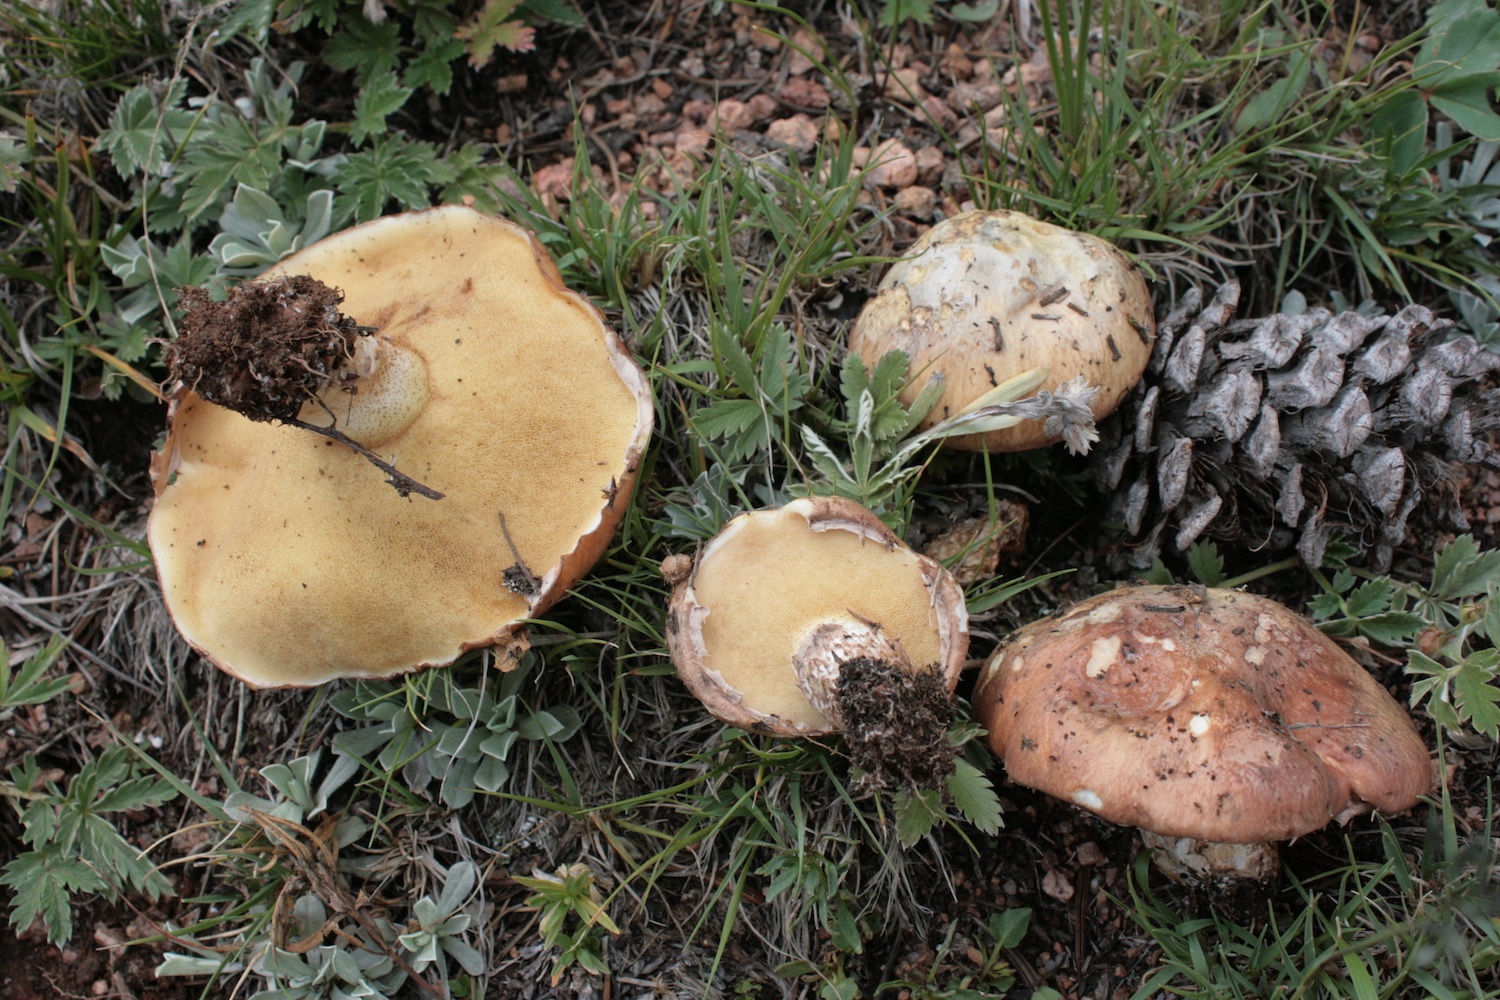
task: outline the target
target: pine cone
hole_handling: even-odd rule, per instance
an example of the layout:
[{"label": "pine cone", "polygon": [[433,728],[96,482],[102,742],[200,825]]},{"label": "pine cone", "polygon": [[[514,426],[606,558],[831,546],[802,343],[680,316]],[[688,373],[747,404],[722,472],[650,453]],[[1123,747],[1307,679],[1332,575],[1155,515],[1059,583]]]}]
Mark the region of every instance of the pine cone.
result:
[{"label": "pine cone", "polygon": [[1139,569],[1150,566],[1167,538],[1179,552],[1203,535],[1239,548],[1265,552],[1294,547],[1307,563],[1319,565],[1333,531],[1344,531],[1382,571],[1405,536],[1409,517],[1438,528],[1468,529],[1455,484],[1456,464],[1479,463],[1500,469],[1500,458],[1485,439],[1500,426],[1500,390],[1486,389],[1479,377],[1500,367],[1500,357],[1481,348],[1470,335],[1447,339],[1451,323],[1414,304],[1389,317],[1318,309],[1231,322],[1240,287],[1230,281],[1204,306],[1198,289],[1190,290],[1161,323],[1147,375],[1113,415],[1103,422],[1091,463],[1098,485],[1111,496],[1110,515],[1126,526],[1131,542],[1120,562]]}]

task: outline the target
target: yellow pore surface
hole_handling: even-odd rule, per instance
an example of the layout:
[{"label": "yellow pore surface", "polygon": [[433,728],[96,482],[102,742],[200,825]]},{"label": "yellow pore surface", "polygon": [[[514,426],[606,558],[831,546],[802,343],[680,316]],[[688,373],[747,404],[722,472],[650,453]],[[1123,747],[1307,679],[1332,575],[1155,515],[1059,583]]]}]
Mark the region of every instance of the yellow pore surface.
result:
[{"label": "yellow pore surface", "polygon": [[889,548],[847,529],[811,530],[806,518],[792,507],[741,515],[704,551],[693,585],[697,603],[709,610],[702,627],[705,668],[717,673],[754,710],[808,726],[827,726],[826,718],[811,706],[796,683],[791,660],[806,633],[819,622],[864,620],[880,623],[887,634],[902,642],[914,666],[924,667],[940,661],[940,635],[917,555],[903,546]]},{"label": "yellow pore surface", "polygon": [[187,638],[225,668],[256,685],[310,684],[341,676],[378,676],[451,660],[466,648],[485,643],[529,611],[526,600],[503,586],[501,573],[516,563],[499,529],[501,512],[523,559],[538,577],[548,573],[600,522],[607,490],[625,475],[626,453],[639,424],[637,401],[611,362],[606,329],[584,300],[548,282],[522,229],[469,210],[453,207],[374,221],[330,238],[289,259],[273,273],[306,273],[345,291],[344,312],[418,355],[425,362],[430,401],[406,430],[378,447],[380,455],[420,482],[446,494],[446,499],[400,498],[378,469],[348,448],[297,428],[259,423],[190,396],[177,413],[171,444],[176,467],[153,512],[149,535],[170,609]]}]

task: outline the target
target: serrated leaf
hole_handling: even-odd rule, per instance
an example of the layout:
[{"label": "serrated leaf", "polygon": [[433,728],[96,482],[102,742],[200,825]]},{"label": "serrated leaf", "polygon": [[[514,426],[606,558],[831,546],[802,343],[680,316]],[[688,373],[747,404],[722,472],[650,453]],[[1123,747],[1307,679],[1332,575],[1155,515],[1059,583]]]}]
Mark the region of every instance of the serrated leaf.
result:
[{"label": "serrated leaf", "polygon": [[389,20],[376,24],[357,14],[343,18],[343,28],[329,40],[324,52],[324,60],[338,70],[355,70],[357,81],[361,83],[374,76],[394,69],[399,60],[400,31],[397,21]]},{"label": "serrated leaf", "polygon": [[465,42],[471,66],[476,69],[481,68],[489,62],[496,47],[503,47],[519,53],[535,49],[534,30],[519,20],[512,20],[511,16],[519,5],[517,0],[487,0],[484,7],[456,30],[455,36]]},{"label": "serrated leaf", "polygon": [[453,77],[452,62],[463,55],[465,47],[462,41],[453,37],[441,38],[429,35],[424,49],[407,63],[402,78],[403,86],[415,89],[426,86],[439,95],[447,95],[451,89]]},{"label": "serrated leaf", "polygon": [[1500,584],[1500,550],[1480,551],[1470,535],[1462,535],[1443,549],[1435,559],[1432,592],[1439,599],[1450,600],[1485,593],[1491,583]]},{"label": "serrated leaf", "polygon": [[1199,582],[1208,587],[1217,587],[1223,580],[1224,561],[1213,542],[1204,540],[1195,542],[1188,548],[1187,559],[1190,569]]},{"label": "serrated leaf", "polygon": [[1461,718],[1468,722],[1474,730],[1493,740],[1500,739],[1500,686],[1496,685],[1497,666],[1500,662],[1500,651],[1489,649],[1471,655],[1458,665],[1453,677],[1454,700]]},{"label": "serrated leaf", "polygon": [[930,789],[916,792],[904,791],[897,794],[896,811],[896,829],[898,840],[906,849],[912,847],[932,830],[940,813],[939,793]]},{"label": "serrated leaf", "polygon": [[1402,645],[1428,626],[1428,621],[1422,616],[1407,612],[1386,612],[1381,614],[1359,619],[1357,623],[1358,631],[1380,644],[1394,647]]},{"label": "serrated leaf", "polygon": [[49,940],[56,944],[62,944],[71,938],[73,928],[70,896],[72,892],[100,892],[108,889],[107,883],[91,868],[81,860],[48,851],[31,851],[20,855],[5,865],[5,874],[0,877],[0,883],[15,889],[10,917],[11,925],[23,930],[40,914],[47,928]]},{"label": "serrated leaf", "polygon": [[527,14],[553,21],[559,24],[575,27],[582,27],[587,23],[586,18],[574,5],[566,0],[523,0],[519,8]]},{"label": "serrated leaf", "polygon": [[1353,617],[1362,617],[1379,613],[1389,608],[1394,586],[1389,579],[1381,578],[1365,582],[1351,592],[1346,599],[1347,614]]},{"label": "serrated leaf", "polygon": [[754,400],[742,399],[717,399],[693,413],[692,424],[701,436],[712,438],[735,437],[744,433],[759,422],[763,415],[761,408]]},{"label": "serrated leaf", "polygon": [[150,84],[141,84],[124,93],[111,115],[108,128],[100,133],[95,148],[110,156],[119,172],[125,174],[142,172],[152,176],[161,172],[168,151],[193,123],[194,115],[178,107],[187,85],[179,80],[171,85],[158,101],[155,89]]},{"label": "serrated leaf", "polygon": [[92,804],[92,810],[99,812],[153,808],[173,799],[178,794],[167,779],[142,776],[124,782],[106,792]]},{"label": "serrated leaf", "polygon": [[351,130],[351,140],[356,144],[362,144],[371,136],[386,132],[386,118],[405,105],[414,90],[400,85],[393,70],[385,70],[367,78],[355,100],[354,111],[355,115]]},{"label": "serrated leaf", "polygon": [[966,819],[983,833],[995,834],[1003,825],[1001,804],[990,780],[986,775],[967,761],[960,758],[955,761],[955,772],[947,778],[947,787],[955,805]]},{"label": "serrated leaf", "polygon": [[408,210],[429,207],[429,185],[445,184],[452,180],[454,170],[441,160],[435,147],[425,142],[413,142],[398,134],[378,136],[371,147],[350,156],[338,176],[338,188],[341,194],[353,199],[355,219],[360,222],[370,221],[380,216],[392,199]]}]

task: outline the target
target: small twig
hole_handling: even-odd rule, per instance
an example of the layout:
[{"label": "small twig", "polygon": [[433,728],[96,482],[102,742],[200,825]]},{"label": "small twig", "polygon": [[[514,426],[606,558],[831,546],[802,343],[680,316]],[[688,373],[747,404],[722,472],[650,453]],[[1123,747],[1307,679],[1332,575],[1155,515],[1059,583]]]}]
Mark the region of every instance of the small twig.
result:
[{"label": "small twig", "polygon": [[515,566],[523,577],[527,588],[527,596],[534,596],[540,593],[540,581],[531,571],[521,556],[508,531],[505,514],[501,511],[498,515],[501,530],[505,541],[516,561]]},{"label": "small twig", "polygon": [[414,492],[434,500],[443,499],[446,495],[422,484],[411,478],[377,456],[367,448],[337,429],[330,427],[326,428],[311,424],[296,418],[282,420],[283,423],[327,437],[352,449],[387,474],[389,482],[403,498]]}]

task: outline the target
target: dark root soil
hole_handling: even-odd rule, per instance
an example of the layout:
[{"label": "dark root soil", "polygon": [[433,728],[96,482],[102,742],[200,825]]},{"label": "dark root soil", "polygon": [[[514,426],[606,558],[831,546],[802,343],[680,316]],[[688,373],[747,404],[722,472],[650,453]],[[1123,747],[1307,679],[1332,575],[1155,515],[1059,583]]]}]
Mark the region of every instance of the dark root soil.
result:
[{"label": "dark root soil", "polygon": [[860,785],[866,790],[892,786],[917,790],[946,788],[946,778],[954,771],[955,748],[950,745],[945,734],[954,719],[954,704],[937,669],[907,671],[890,662],[857,656],[841,664],[837,690],[845,727],[845,738],[851,766],[865,774]]},{"label": "dark root soil", "polygon": [[165,351],[171,378],[205,399],[259,422],[292,421],[301,409],[352,356],[356,337],[369,333],[339,311],[344,294],[311,277],[300,275],[239,284],[223,302],[212,301],[208,290],[185,287],[178,292],[187,311],[180,324],[181,337]]}]

